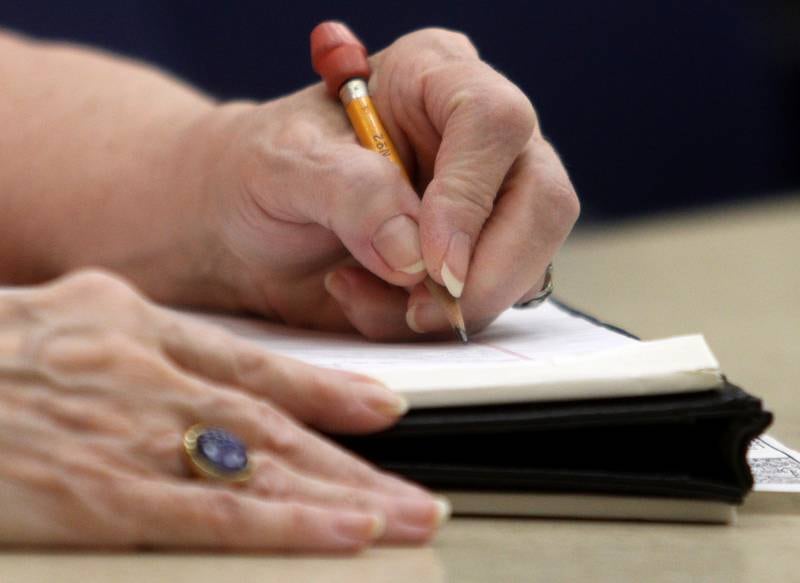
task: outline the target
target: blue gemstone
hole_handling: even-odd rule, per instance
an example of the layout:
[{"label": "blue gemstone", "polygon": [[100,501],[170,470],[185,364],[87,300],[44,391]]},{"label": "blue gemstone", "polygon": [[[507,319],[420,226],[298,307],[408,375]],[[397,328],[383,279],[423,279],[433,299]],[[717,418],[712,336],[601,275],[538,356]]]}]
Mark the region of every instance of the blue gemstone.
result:
[{"label": "blue gemstone", "polygon": [[220,428],[210,428],[203,431],[197,438],[197,452],[219,471],[225,473],[232,473],[239,472],[245,469],[247,465],[247,454],[245,445],[232,434]]}]

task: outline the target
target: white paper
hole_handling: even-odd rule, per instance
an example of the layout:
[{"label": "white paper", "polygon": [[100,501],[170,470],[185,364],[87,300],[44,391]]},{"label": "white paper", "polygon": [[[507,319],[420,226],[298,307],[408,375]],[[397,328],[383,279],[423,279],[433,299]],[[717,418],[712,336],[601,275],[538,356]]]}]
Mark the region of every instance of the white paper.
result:
[{"label": "white paper", "polygon": [[582,354],[637,343],[634,339],[570,314],[547,301],[535,310],[510,310],[503,314],[484,331],[473,336],[466,346],[457,341],[386,343],[374,343],[352,334],[334,334],[297,329],[255,320],[237,319],[219,315],[210,318],[240,334],[256,341],[275,352],[301,359],[320,366],[367,372],[405,368],[440,368],[447,365],[480,369],[488,364],[544,361],[558,356]]},{"label": "white paper", "polygon": [[555,304],[547,302],[535,310],[509,310],[483,332],[475,335],[466,346],[458,342],[416,342],[381,344],[368,341],[355,335],[335,334],[295,329],[262,321],[213,316],[209,318],[271,351],[293,357],[316,365],[362,372],[371,375],[405,396],[413,407],[500,403],[537,400],[649,395],[711,388],[721,384],[719,365],[702,337],[698,335],[641,342],[563,310]]},{"label": "white paper", "polygon": [[770,492],[800,492],[800,453],[789,448],[770,436],[764,435],[752,441],[747,454],[747,458],[754,478],[754,490]]}]

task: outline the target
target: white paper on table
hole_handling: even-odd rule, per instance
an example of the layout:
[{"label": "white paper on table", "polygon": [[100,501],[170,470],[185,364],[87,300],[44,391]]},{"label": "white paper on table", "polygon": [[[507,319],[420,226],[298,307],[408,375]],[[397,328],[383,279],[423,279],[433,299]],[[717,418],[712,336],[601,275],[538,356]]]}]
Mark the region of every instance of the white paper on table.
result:
[{"label": "white paper on table", "polygon": [[763,435],[751,442],[747,457],[754,479],[754,490],[770,492],[800,492],[800,453],[787,447],[775,439],[767,435]]}]

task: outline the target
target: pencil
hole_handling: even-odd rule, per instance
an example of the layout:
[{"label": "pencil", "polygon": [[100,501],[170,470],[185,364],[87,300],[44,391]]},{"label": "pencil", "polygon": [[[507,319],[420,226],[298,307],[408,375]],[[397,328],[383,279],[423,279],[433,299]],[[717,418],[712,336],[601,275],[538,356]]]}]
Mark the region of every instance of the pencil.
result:
[{"label": "pencil", "polygon": [[[385,129],[370,97],[367,84],[370,72],[366,48],[343,24],[336,22],[323,22],[315,27],[311,34],[311,52],[313,69],[323,78],[330,94],[339,98],[361,145],[380,154],[396,164],[409,180],[408,174],[388,133]],[[425,286],[442,309],[455,333],[462,342],[467,343],[468,338],[462,313],[458,301],[447,290],[428,276],[424,281]]]}]

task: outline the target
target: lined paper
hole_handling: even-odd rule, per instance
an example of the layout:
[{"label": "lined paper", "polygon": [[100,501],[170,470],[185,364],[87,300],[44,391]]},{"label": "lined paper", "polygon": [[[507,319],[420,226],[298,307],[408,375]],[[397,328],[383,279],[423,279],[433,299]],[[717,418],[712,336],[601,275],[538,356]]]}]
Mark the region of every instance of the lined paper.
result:
[{"label": "lined paper", "polygon": [[593,398],[682,392],[719,386],[722,382],[719,365],[702,337],[697,335],[642,342],[573,314],[549,301],[534,310],[509,310],[484,331],[474,336],[467,346],[457,341],[390,343],[374,343],[355,335],[335,334],[297,329],[262,321],[220,316],[202,316],[271,351],[325,367],[356,371],[371,375],[405,396],[413,408],[542,400]]}]

